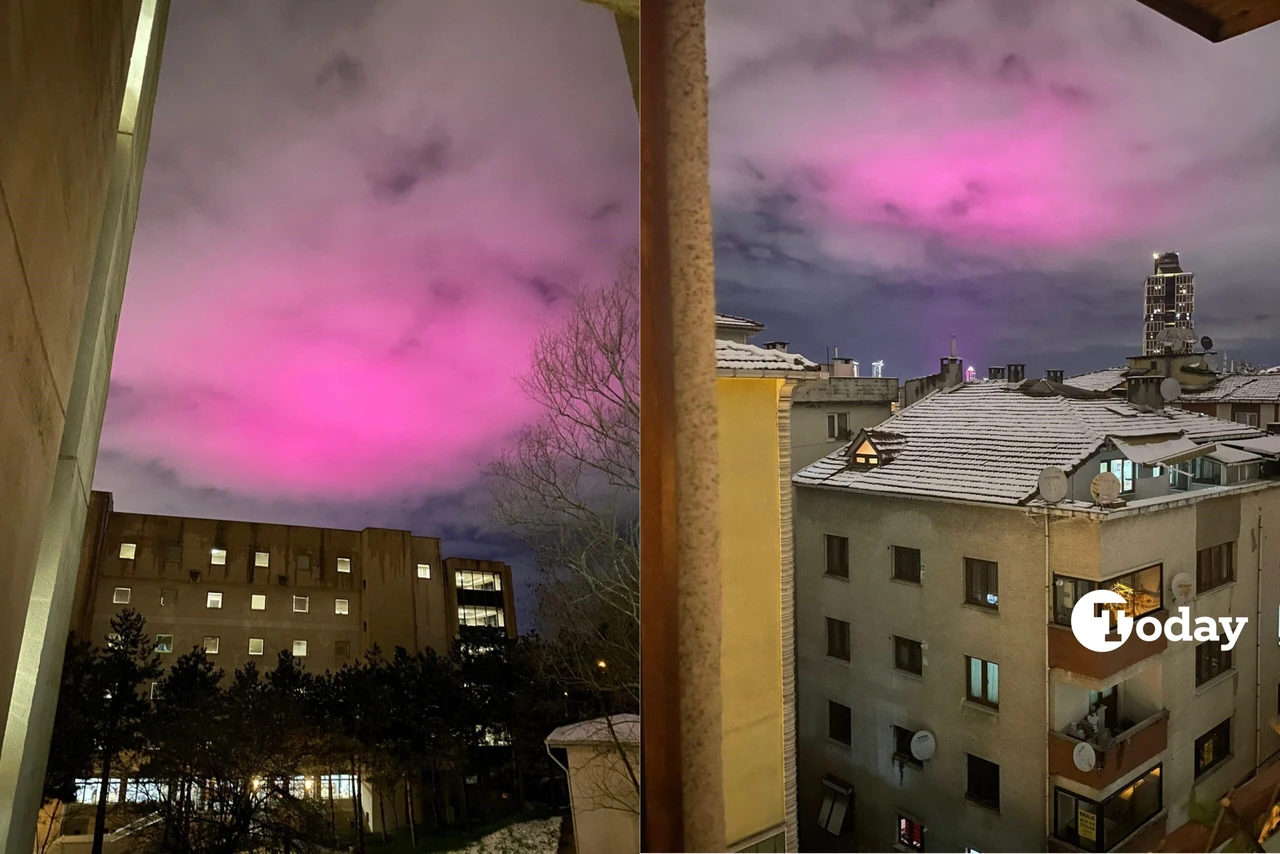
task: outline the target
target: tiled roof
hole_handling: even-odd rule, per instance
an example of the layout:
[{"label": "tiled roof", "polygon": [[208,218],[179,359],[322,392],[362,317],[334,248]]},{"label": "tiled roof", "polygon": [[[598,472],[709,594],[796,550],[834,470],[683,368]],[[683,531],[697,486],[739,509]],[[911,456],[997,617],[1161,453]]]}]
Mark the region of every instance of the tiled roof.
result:
[{"label": "tiled roof", "polygon": [[[617,714],[608,719],[604,717],[563,726],[556,729],[544,740],[548,746],[561,746],[599,744],[613,744],[615,736],[618,742],[625,744],[640,744],[640,716],[633,714]],[[609,729],[612,722],[612,733]]]},{"label": "tiled roof", "polygon": [[1045,394],[1056,387],[1039,380],[1012,386],[1001,382],[969,383],[927,396],[866,434],[876,444],[876,433],[893,436],[894,449],[883,448],[881,453],[894,458],[870,470],[847,470],[845,448],[799,471],[794,478],[796,484],[841,487],[859,491],[902,494],[1017,505],[1036,496],[1040,470],[1052,465],[1070,473],[1099,450],[1109,437],[1180,436],[1199,442],[1261,436],[1257,429],[1176,408],[1152,413],[1103,394]]},{"label": "tiled roof", "polygon": [[1238,402],[1242,403],[1257,402],[1280,402],[1280,374],[1246,375],[1234,374],[1223,377],[1212,387],[1202,391],[1187,391],[1179,399],[1184,402],[1220,402],[1227,403]]},{"label": "tiled roof", "polygon": [[1125,376],[1129,369],[1125,367],[1114,367],[1065,379],[1064,384],[1092,391],[1109,391],[1122,385],[1125,380]]},{"label": "tiled roof", "polygon": [[716,340],[717,367],[722,370],[761,371],[775,371],[781,373],[819,371],[819,365],[798,354],[758,347],[754,345],[722,340]]},{"label": "tiled roof", "polygon": [[715,317],[716,326],[723,328],[743,329],[747,330],[760,331],[764,329],[764,324],[750,319],[732,315],[717,313]]}]

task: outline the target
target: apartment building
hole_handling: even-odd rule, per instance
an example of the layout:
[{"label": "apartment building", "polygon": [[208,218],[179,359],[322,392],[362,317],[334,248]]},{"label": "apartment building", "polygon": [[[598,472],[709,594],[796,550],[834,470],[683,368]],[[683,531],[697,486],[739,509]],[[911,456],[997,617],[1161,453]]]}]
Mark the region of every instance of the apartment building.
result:
[{"label": "apartment building", "polygon": [[[799,817],[801,850],[1008,851],[1115,849],[1146,833],[1161,835],[1187,822],[1189,801],[1214,801],[1280,752],[1280,736],[1269,724],[1280,711],[1280,548],[1280,438],[1241,424],[1163,406],[1150,378],[1129,378],[1128,389],[1143,405],[1047,380],[969,382],[932,394],[796,475],[796,524]],[[1185,604],[1192,617],[1247,617],[1243,634],[1230,652],[1213,642],[1129,639],[1112,652],[1090,652],[1068,627],[1077,598],[1100,587],[1121,593],[1131,613],[1165,618]],[[1038,492],[1044,468],[1055,467],[1066,476],[1065,498],[1050,504]],[[1115,473],[1122,492],[1111,504],[1097,504],[1090,483],[1103,472]]]},{"label": "apartment building", "polygon": [[172,660],[195,647],[202,647],[228,674],[251,660],[270,670],[279,651],[288,650],[315,671],[334,670],[361,657],[376,644],[388,656],[396,646],[447,653],[456,637],[483,639],[498,630],[514,638],[516,625],[510,566],[500,562],[442,557],[439,539],[372,527],[355,531],[115,512],[110,493],[92,493],[71,627],[98,645],[107,642],[111,617],[127,606],[142,613],[164,659]]},{"label": "apartment building", "polygon": [[1213,385],[1202,390],[1191,390],[1181,396],[1177,403],[1182,408],[1215,416],[1219,418],[1275,431],[1280,429],[1280,374],[1233,374],[1222,377]]},{"label": "apartment building", "polygon": [[826,456],[844,445],[862,428],[875,426],[891,416],[898,402],[899,384],[896,378],[868,377],[855,376],[852,360],[836,358],[824,370],[824,378],[801,383],[791,395],[791,460],[793,473]]}]

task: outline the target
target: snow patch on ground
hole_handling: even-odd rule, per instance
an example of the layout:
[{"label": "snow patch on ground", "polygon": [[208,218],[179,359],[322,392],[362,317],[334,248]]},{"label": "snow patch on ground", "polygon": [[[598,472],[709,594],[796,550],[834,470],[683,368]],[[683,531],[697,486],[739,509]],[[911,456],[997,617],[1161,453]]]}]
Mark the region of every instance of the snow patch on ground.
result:
[{"label": "snow patch on ground", "polygon": [[558,851],[561,827],[561,817],[517,823],[490,834],[450,854],[554,854]]}]

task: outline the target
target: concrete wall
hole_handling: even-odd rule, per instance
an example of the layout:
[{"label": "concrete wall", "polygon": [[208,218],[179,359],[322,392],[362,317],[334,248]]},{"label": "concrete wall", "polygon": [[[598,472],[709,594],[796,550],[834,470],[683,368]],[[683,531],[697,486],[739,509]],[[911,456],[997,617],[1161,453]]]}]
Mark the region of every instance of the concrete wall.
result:
[{"label": "concrete wall", "polygon": [[[566,748],[576,851],[580,854],[636,854],[639,850],[639,796],[614,746],[581,745]],[[634,769],[639,767],[639,750],[629,748],[629,759]]]},{"label": "concrete wall", "polygon": [[0,571],[0,849],[27,850],[33,837],[79,556],[135,217],[168,8],[168,0],[105,0],[89,4],[64,0],[38,3],[13,1],[0,8],[0,116],[6,117],[0,147],[0,397],[7,401],[0,414]]},{"label": "concrete wall", "polygon": [[721,565],[723,575],[724,619],[721,664],[723,707],[725,811],[726,839],[729,846],[784,823],[784,735],[782,683],[782,526],[779,479],[780,454],[777,417],[782,380],[720,377],[717,382],[719,428]]},{"label": "concrete wall", "polygon": [[[1046,668],[1044,654],[1045,592],[1043,523],[1015,510],[866,496],[798,487],[795,529],[799,727],[799,816],[801,851],[891,850],[895,840],[898,813],[925,823],[927,850],[1044,850]],[[964,604],[964,557],[999,562],[999,612]],[[845,780],[855,788],[846,825],[853,830],[838,838],[817,824],[826,773]],[[965,800],[968,753],[1000,765],[1000,815]],[[999,663],[1000,703],[998,712],[966,701],[965,655]],[[938,750],[921,770],[894,766],[894,726],[934,732]],[[850,580],[824,577],[824,535],[850,538]],[[891,545],[921,549],[922,584],[891,580]],[[894,635],[924,642],[924,674],[920,677],[894,670]],[[827,658],[825,617],[850,622],[852,663]],[[849,747],[828,739],[828,699],[852,708],[854,743]]]}]

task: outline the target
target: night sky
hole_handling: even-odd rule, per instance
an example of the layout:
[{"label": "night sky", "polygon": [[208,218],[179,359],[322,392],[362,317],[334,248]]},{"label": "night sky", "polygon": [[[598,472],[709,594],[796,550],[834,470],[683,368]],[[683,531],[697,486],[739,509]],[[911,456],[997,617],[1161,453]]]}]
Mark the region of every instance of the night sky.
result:
[{"label": "night sky", "polygon": [[118,510],[350,528],[390,527],[444,538],[445,554],[503,558],[527,569],[515,544],[485,520],[480,470],[534,411],[512,380],[526,369],[529,346],[541,326],[561,315],[572,289],[609,279],[638,231],[638,141],[636,113],[612,15],[578,0],[398,0],[175,3],[173,4],[94,488],[113,491]]},{"label": "night sky", "polygon": [[1122,363],[1140,347],[1142,286],[1154,251],[1179,251],[1184,269],[1196,273],[1196,332],[1210,335],[1228,358],[1280,364],[1280,24],[1214,45],[1132,0],[810,0],[708,0],[708,28],[717,290],[720,309],[765,322],[764,340],[790,340],[792,349],[822,359],[829,345],[863,364],[884,358],[887,376],[911,377],[935,371],[954,333],[967,366],[1027,362],[1030,376],[1052,367],[1075,373]]}]

